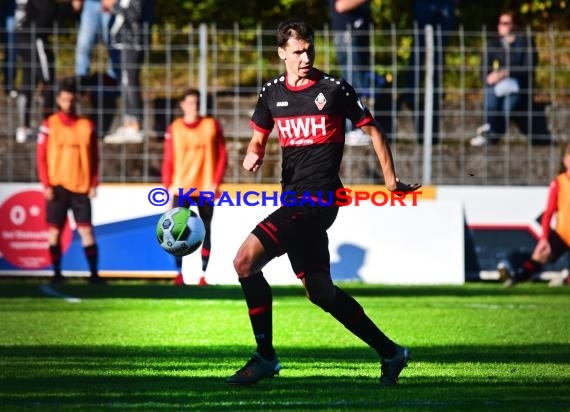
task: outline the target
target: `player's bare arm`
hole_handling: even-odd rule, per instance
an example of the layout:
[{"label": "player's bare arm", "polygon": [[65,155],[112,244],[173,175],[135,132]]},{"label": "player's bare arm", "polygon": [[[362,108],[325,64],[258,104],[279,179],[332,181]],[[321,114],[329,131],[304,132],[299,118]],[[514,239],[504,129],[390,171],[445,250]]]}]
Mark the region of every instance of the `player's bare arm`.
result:
[{"label": "player's bare arm", "polygon": [[533,255],[534,258],[539,261],[543,261],[546,262],[552,250],[547,238],[541,238],[537,243],[534,250]]},{"label": "player's bare arm", "polygon": [[265,148],[269,135],[256,130],[254,130],[252,138],[248,146],[246,155],[243,162],[243,167],[247,170],[251,172],[256,172],[260,168],[263,163],[263,159],[265,154]]},{"label": "player's bare arm", "polygon": [[411,185],[400,181],[395,172],[393,158],[388,142],[387,137],[380,126],[375,123],[371,123],[371,124],[363,126],[362,129],[365,133],[372,137],[372,141],[374,149],[381,166],[387,189],[391,191],[408,193],[406,192],[412,192],[420,188],[421,184],[416,183]]}]

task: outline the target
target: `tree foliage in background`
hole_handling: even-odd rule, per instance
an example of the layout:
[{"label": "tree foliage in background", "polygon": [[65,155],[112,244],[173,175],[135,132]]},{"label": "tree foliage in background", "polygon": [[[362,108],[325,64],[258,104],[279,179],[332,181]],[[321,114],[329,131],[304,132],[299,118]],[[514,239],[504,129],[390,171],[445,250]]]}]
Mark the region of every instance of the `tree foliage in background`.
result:
[{"label": "tree foliage in background", "polygon": [[[252,28],[259,24],[268,28],[275,27],[280,20],[292,16],[304,18],[317,28],[321,28],[329,22],[328,3],[324,0],[239,0],[233,0],[155,0],[156,21],[158,25],[170,25],[178,28],[192,24],[196,25],[200,23],[215,24],[221,28],[232,28],[236,22],[242,28]],[[457,23],[468,30],[479,30],[482,26],[495,27],[498,14],[503,10],[513,10],[520,14],[522,22],[538,30],[544,30],[550,26],[562,30],[570,29],[569,5],[566,0],[457,0]],[[411,8],[412,0],[371,0],[375,26],[386,29],[393,25],[398,28],[412,28]]]}]

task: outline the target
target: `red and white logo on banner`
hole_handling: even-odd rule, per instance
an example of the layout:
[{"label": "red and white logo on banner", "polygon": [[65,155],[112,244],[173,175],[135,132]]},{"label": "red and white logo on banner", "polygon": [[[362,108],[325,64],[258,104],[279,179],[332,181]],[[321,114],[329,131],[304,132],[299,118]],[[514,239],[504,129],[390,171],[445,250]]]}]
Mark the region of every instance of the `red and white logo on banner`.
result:
[{"label": "red and white logo on banner", "polygon": [[[34,190],[19,192],[6,199],[0,206],[0,249],[1,257],[11,264],[22,269],[38,269],[47,267],[51,265],[51,261],[49,253],[48,234],[49,227],[46,221],[46,202],[42,191]],[[63,253],[69,248],[72,238],[72,232],[67,221],[62,234],[61,239]]]}]

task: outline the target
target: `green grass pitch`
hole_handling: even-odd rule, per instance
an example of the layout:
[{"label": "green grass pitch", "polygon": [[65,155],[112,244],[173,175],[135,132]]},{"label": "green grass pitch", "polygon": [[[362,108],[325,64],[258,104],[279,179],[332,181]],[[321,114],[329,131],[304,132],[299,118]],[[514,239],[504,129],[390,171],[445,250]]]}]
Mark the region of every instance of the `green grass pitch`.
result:
[{"label": "green grass pitch", "polygon": [[254,342],[241,291],[238,286],[178,287],[161,282],[116,281],[106,285],[86,285],[80,279],[57,287],[59,296],[46,296],[40,289],[44,282],[33,280],[1,280],[0,285],[0,411],[42,410],[193,411],[473,411],[570,411],[570,288],[549,288],[544,284],[525,284],[509,290],[498,284],[468,284],[460,287],[394,286],[339,284],[355,296],[372,319],[392,338],[411,349],[413,360],[403,372],[397,387],[383,388],[378,385],[379,363],[374,351],[354,337],[326,313],[309,303],[300,287],[274,287],[274,340],[283,368],[279,376],[248,387],[230,387],[223,380],[240,367],[253,352]]}]

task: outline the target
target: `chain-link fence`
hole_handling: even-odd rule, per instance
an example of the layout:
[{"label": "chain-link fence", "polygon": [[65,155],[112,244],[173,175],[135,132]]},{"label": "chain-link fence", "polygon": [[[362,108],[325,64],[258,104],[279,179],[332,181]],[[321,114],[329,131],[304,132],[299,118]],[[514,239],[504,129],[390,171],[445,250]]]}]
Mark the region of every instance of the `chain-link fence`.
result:
[{"label": "chain-link fence", "polygon": [[[372,29],[369,34],[372,62],[369,70],[372,82],[363,99],[390,134],[398,174],[407,181],[449,185],[544,185],[560,170],[560,145],[570,140],[570,33],[552,30],[534,33],[528,30],[520,35],[534,39],[538,56],[534,89],[525,95],[523,109],[513,113],[506,132],[497,144],[474,147],[470,143],[488,120],[483,110],[483,84],[481,75],[488,35],[485,29],[474,33],[461,30],[443,33],[435,27],[432,53],[434,57],[432,82],[424,83],[426,64],[419,64],[416,71],[408,66],[411,54],[425,51],[425,46],[412,43],[424,32],[389,29]],[[271,139],[262,171],[253,175],[242,170],[241,163],[250,134],[249,119],[262,83],[284,70],[277,57],[274,29],[259,28],[248,31],[237,26],[229,29],[201,25],[178,30],[156,27],[152,29],[141,67],[141,92],[144,103],[144,141],[140,143],[114,144],[101,143],[101,173],[103,182],[159,182],[162,156],[162,136],[170,121],[179,114],[177,96],[188,86],[199,87],[207,97],[205,112],[218,118],[223,126],[229,148],[229,163],[225,182],[278,182],[280,174],[280,150],[277,139]],[[6,87],[0,99],[0,180],[6,182],[36,181],[34,140],[19,144],[14,137],[23,117],[17,93]],[[101,136],[116,127],[120,119],[121,98],[106,94],[110,87],[105,76],[107,52],[100,44],[94,51],[92,65],[93,74],[80,99],[80,112],[94,118]],[[345,183],[383,183],[377,161],[371,146],[347,146],[341,174]],[[55,79],[73,75],[76,31],[54,27],[49,45],[55,54]],[[20,92],[26,89],[32,92],[33,101],[29,111],[32,128],[37,128],[42,118],[42,84],[22,84],[22,70],[40,70],[39,63],[17,59],[15,89]],[[334,75],[340,75],[330,29],[324,27],[316,32],[317,67]],[[409,79],[415,75],[416,85],[411,89]],[[436,125],[431,134],[429,124],[426,119]],[[25,47],[36,48],[32,42]]]}]

